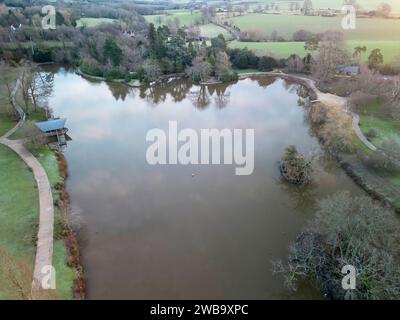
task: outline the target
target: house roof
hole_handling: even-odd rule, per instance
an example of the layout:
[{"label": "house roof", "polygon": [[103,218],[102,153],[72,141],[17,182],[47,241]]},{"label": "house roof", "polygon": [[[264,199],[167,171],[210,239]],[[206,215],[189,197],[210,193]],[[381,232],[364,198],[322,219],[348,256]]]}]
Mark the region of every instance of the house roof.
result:
[{"label": "house roof", "polygon": [[65,127],[66,119],[53,119],[49,120],[40,122],[37,122],[36,125],[42,132],[48,132],[52,131],[59,130],[63,129]]},{"label": "house roof", "polygon": [[359,73],[360,68],[357,66],[349,66],[339,65],[337,68],[337,69],[339,72],[348,73],[354,74]]}]

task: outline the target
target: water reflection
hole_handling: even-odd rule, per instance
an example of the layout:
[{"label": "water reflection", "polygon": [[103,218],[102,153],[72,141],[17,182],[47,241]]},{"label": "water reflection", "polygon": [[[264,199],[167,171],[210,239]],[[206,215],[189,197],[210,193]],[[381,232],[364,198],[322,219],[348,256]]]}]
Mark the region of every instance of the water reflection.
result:
[{"label": "water reflection", "polygon": [[[236,83],[210,86],[200,86],[177,80],[146,88],[125,88],[126,92],[122,93],[104,83],[93,83],[74,74],[61,72],[55,75],[55,88],[50,103],[57,114],[68,119],[70,132],[73,137],[65,153],[69,167],[68,188],[74,210],[81,215],[85,226],[80,232],[81,245],[89,298],[224,299],[260,299],[282,297],[309,297],[313,292],[308,288],[297,296],[288,293],[283,286],[282,279],[273,275],[270,260],[285,259],[288,246],[308,219],[312,216],[316,200],[343,188],[357,194],[359,190],[336,165],[326,165],[326,158],[320,157],[314,185],[300,190],[280,182],[279,170],[276,165],[287,145],[294,144],[302,154],[315,150],[322,152],[316,139],[310,135],[308,126],[304,119],[306,110],[298,105],[297,85],[289,84],[283,80],[263,77],[243,80]],[[255,170],[251,176],[235,176],[231,165],[149,166],[146,161],[146,133],[153,128],[167,129],[169,120],[178,120],[178,128],[191,128],[197,131],[203,128],[255,128]]]}]

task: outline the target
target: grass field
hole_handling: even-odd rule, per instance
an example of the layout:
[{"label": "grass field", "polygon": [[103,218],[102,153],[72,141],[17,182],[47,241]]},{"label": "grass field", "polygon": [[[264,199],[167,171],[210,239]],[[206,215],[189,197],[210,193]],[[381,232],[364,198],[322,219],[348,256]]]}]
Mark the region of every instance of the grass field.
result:
[{"label": "grass field", "polygon": [[[263,55],[271,53],[279,57],[286,58],[293,53],[303,56],[305,55],[304,44],[303,42],[245,42],[233,41],[228,44],[232,48],[247,48],[255,51],[259,55]],[[381,48],[385,63],[393,61],[395,58],[400,57],[400,41],[360,41],[352,40],[347,42],[350,50],[353,51],[354,48],[361,45],[365,45],[367,48],[367,53],[363,55],[363,59],[367,59],[370,52],[376,48]]]},{"label": "grass field", "polygon": [[[269,4],[274,3],[278,5],[281,10],[288,10],[290,6],[291,1],[287,0],[257,0],[259,1],[249,2],[249,8],[255,8],[259,5],[264,7],[267,3]],[[339,9],[342,7],[344,0],[312,0],[313,8],[326,8]],[[383,0],[360,0],[356,2],[361,5],[363,9],[370,10],[374,10]],[[390,4],[392,8],[392,13],[400,13],[400,4],[398,0],[387,0],[383,1]],[[243,6],[243,3],[239,2],[235,2],[233,6]],[[296,0],[301,6],[304,0]],[[180,1],[174,0],[175,3]]]},{"label": "grass field", "polygon": [[94,27],[104,23],[112,23],[117,20],[106,18],[79,18],[81,19],[77,20],[77,27],[84,27],[82,26],[90,27]]},{"label": "grass field", "polygon": [[232,38],[232,36],[228,31],[221,27],[211,23],[210,24],[202,25],[200,26],[200,30],[201,34],[203,37],[212,38],[216,37],[220,34],[222,34],[225,38],[227,40],[231,40]]},{"label": "grass field", "polygon": [[317,33],[323,32],[329,30],[338,30],[344,33],[347,40],[385,40],[400,41],[400,19],[362,18],[357,19],[356,30],[343,30],[341,26],[342,17],[327,17],[313,16],[291,15],[279,15],[251,13],[241,16],[227,19],[243,30],[253,30],[257,29],[262,31],[269,35],[275,30],[286,39],[290,40],[294,32],[302,29]]},{"label": "grass field", "polygon": [[166,24],[168,20],[173,20],[176,18],[178,18],[181,26],[189,26],[193,24],[197,21],[200,21],[201,17],[201,13],[199,11],[195,11],[191,12],[188,10],[170,10],[165,12],[167,13],[165,14],[153,15],[145,15],[144,18],[150,23],[152,23],[157,26],[160,25],[158,20],[161,18],[161,24]]},{"label": "grass field", "polygon": [[[37,222],[39,205],[38,202],[37,189],[35,189],[35,181],[32,174],[28,169],[24,162],[11,150],[7,146],[0,145],[0,215],[0,246],[7,251],[9,255],[18,260],[29,270],[32,270],[35,253],[35,245],[34,241],[37,231]],[[0,289],[0,298],[12,298],[15,294],[9,286],[3,285]],[[0,276],[0,282],[7,283],[8,279],[4,279],[5,273]]]}]

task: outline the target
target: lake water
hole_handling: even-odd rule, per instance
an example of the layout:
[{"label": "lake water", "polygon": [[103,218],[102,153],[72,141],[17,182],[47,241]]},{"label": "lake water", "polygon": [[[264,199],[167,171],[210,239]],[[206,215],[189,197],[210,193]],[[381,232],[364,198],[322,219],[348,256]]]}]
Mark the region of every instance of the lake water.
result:
[{"label": "lake water", "polygon": [[[272,260],[285,259],[289,245],[313,215],[316,201],[340,190],[348,190],[356,195],[362,192],[334,162],[325,158],[316,139],[312,136],[306,118],[306,107],[299,106],[299,86],[282,80],[265,77],[242,80],[234,84],[202,87],[176,79],[152,88],[131,89],[123,85],[89,81],[73,73],[61,69],[55,74],[54,93],[49,102],[56,116],[66,117],[71,139],[65,152],[69,167],[68,190],[70,194],[73,219],[79,222],[79,234],[88,298],[177,299],[248,299],[319,298],[318,292],[306,286],[294,295],[284,288],[282,278],[272,274]],[[198,131],[204,128],[255,129],[255,167],[252,176],[238,176],[234,174],[234,165],[149,165],[146,161],[146,133],[153,128],[167,129],[170,120],[177,120],[179,129],[192,128]],[[315,180],[312,185],[302,188],[289,185],[281,181],[277,164],[285,148],[292,143],[303,153],[315,152],[321,155],[315,166]]]}]

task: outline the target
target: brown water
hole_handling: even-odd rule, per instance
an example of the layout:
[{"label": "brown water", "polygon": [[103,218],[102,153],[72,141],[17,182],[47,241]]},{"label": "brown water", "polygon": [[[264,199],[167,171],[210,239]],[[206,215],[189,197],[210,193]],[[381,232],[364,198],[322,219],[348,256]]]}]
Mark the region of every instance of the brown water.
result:
[{"label": "brown water", "polygon": [[[310,135],[304,108],[299,105],[299,87],[279,79],[263,78],[241,80],[236,84],[201,87],[176,80],[153,88],[141,89],[129,89],[122,85],[88,81],[77,75],[61,70],[55,76],[54,96],[49,100],[56,116],[66,117],[71,139],[65,152],[69,167],[68,189],[70,193],[74,218],[79,217],[79,237],[81,242],[88,298],[221,299],[236,299],[315,298],[318,294],[309,288],[304,288],[295,295],[285,290],[281,276],[272,275],[271,260],[285,259],[288,246],[312,216],[316,200],[343,189],[356,194],[362,193],[337,165],[324,157],[316,139]],[[179,129],[186,128],[255,128],[255,169],[251,176],[235,176],[233,165],[167,165],[149,166],[144,155],[149,144],[145,139],[148,130],[154,128],[167,129],[169,120],[177,120]],[[302,152],[318,152],[321,156],[316,165],[314,185],[303,188],[288,185],[280,180],[277,163],[285,147],[292,143]]]}]

